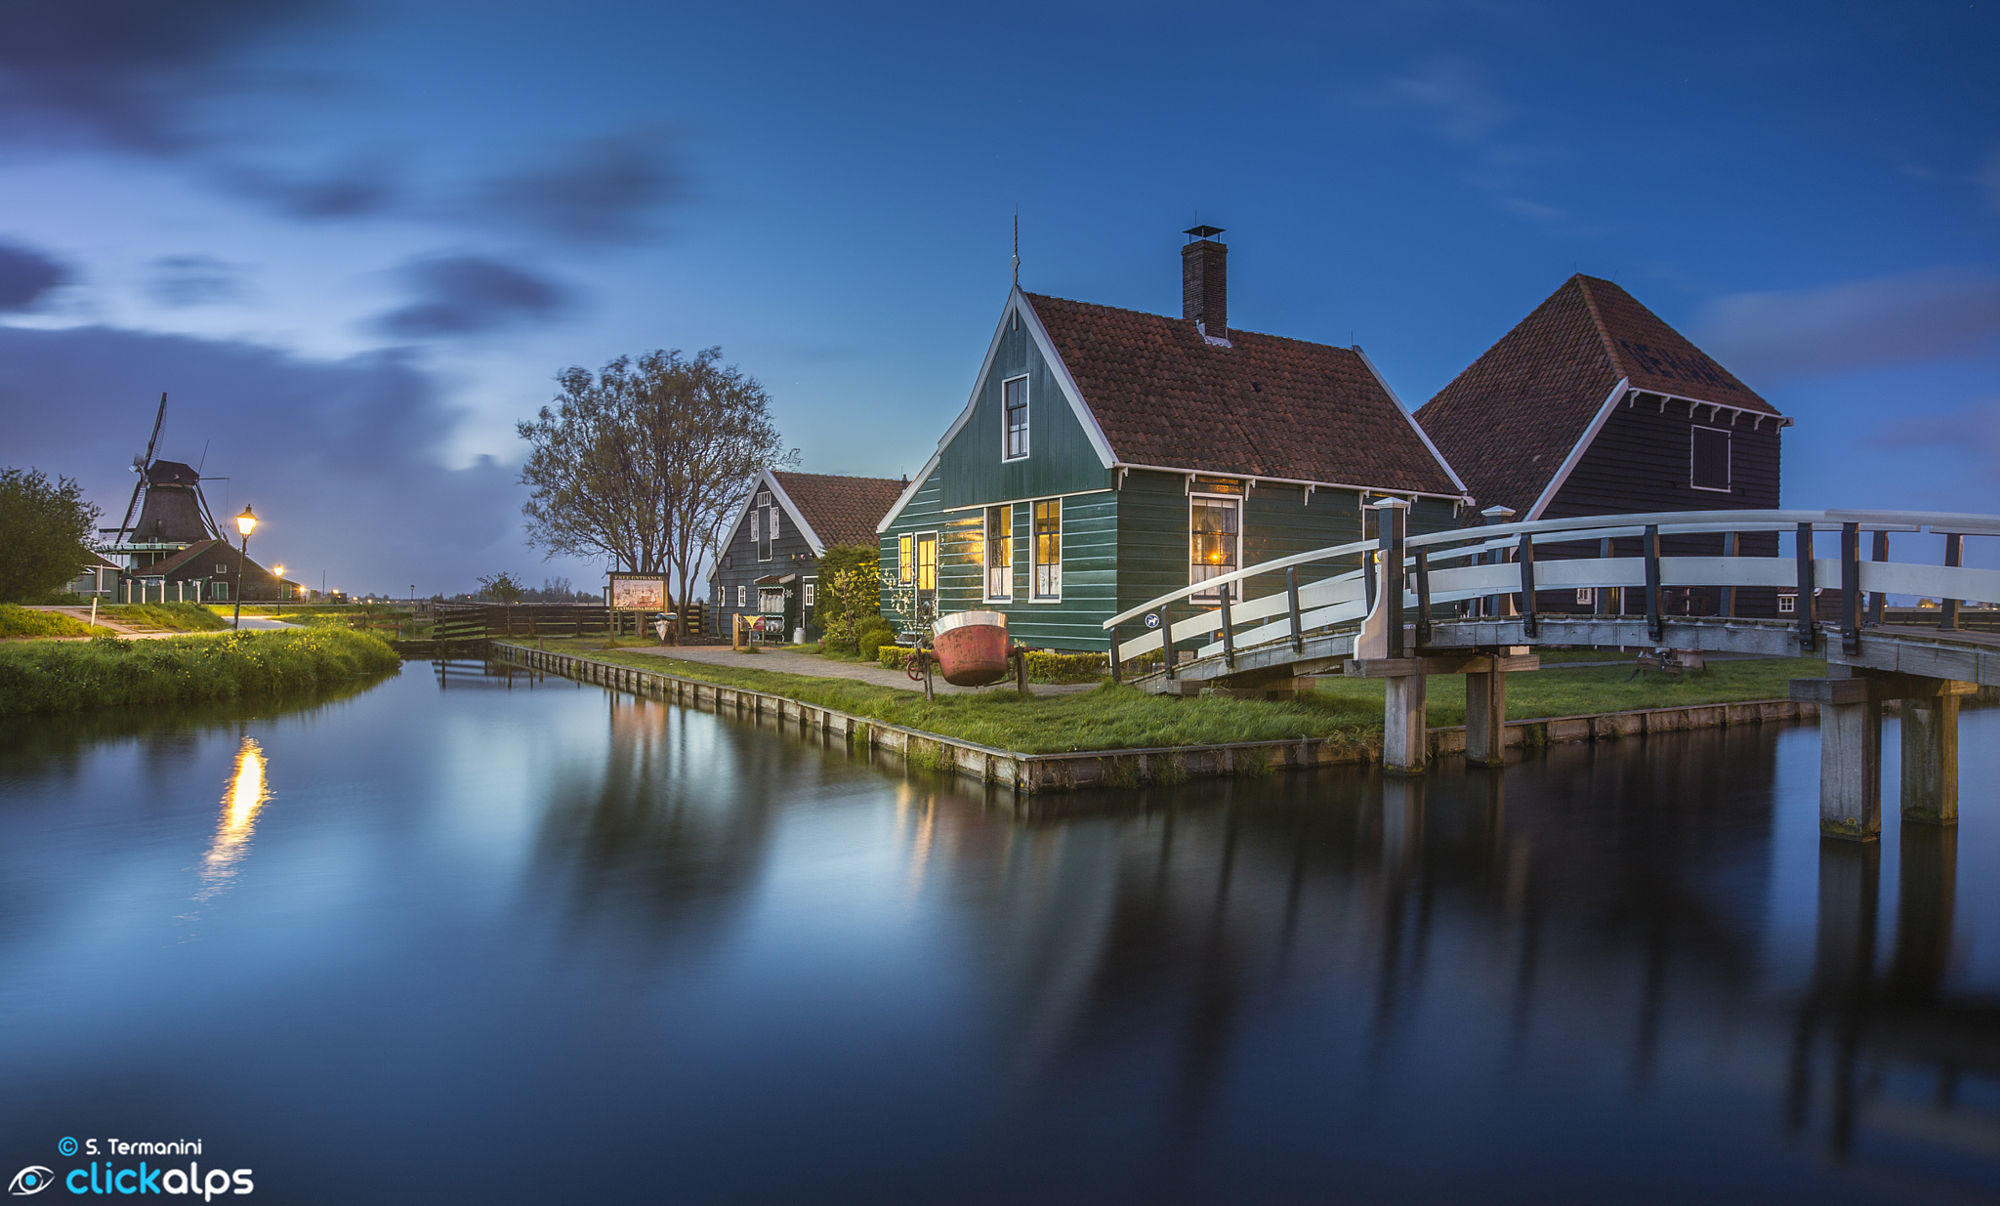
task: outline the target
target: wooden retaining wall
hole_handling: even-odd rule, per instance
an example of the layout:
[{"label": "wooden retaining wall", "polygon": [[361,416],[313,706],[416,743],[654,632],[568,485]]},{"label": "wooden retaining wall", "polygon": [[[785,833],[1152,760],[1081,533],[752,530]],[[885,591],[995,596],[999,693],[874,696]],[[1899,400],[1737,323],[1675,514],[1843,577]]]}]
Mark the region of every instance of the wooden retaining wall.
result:
[{"label": "wooden retaining wall", "polygon": [[[727,716],[771,723],[783,731],[865,752],[887,751],[918,764],[953,770],[962,776],[1026,796],[1096,787],[1132,787],[1186,780],[1372,763],[1380,752],[1337,740],[1304,738],[1198,746],[1024,754],[860,717],[775,694],[705,682],[662,672],[496,642],[491,655],[516,665]],[[1784,700],[1661,708],[1581,717],[1518,721],[1507,724],[1506,746],[1531,750],[1559,742],[1612,740],[1629,736],[1749,724],[1782,723],[1815,717],[1815,705]],[[1460,728],[1432,728],[1428,737],[1433,760],[1463,752],[1464,730]]]}]

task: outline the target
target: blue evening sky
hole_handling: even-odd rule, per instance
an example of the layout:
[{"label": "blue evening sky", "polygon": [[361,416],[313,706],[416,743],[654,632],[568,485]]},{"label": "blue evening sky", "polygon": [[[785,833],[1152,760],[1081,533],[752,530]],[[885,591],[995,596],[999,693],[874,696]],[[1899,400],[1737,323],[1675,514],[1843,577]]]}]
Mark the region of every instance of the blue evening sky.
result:
[{"label": "blue evening sky", "polygon": [[549,399],[556,370],[654,348],[715,346],[763,382],[807,470],[888,474],[915,471],[964,402],[1007,289],[1010,224],[1018,207],[1026,288],[1177,314],[1180,229],[1200,219],[1229,229],[1232,326],[1364,347],[1410,406],[1418,405],[1576,270],[1614,278],[1797,420],[1786,436],[1786,502],[2000,511],[2000,19],[1990,4],[1576,4],[871,6],[749,5],[17,0],[0,13],[0,463],[76,475],[117,519],[159,390],[171,393],[164,453],[228,476],[210,501],[269,517],[254,552],[349,589],[458,590],[493,569],[594,580],[598,566],[542,559],[521,543],[516,422]]}]

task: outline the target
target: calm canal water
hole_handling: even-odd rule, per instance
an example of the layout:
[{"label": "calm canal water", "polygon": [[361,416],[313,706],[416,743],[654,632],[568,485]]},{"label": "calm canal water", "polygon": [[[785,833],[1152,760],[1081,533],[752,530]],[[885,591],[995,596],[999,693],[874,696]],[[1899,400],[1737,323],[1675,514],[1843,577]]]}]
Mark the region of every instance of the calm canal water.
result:
[{"label": "calm canal water", "polygon": [[1450,771],[1409,787],[1358,775],[1186,787],[1125,798],[1122,815],[1026,824],[948,781],[918,780],[757,728],[554,679],[438,678],[419,664],[373,690],[312,709],[154,723],[128,717],[9,723],[0,733],[0,1162],[68,1167],[58,1137],[201,1138],[203,1167],[254,1167],[258,1195],[282,1202],[526,1202],[740,1200],[1984,1200],[2000,1179],[2000,712],[1967,715],[1962,833],[1888,829],[1878,850],[1821,849],[1815,834],[1817,743],[1812,730],[1740,731],[1562,750],[1494,776]]}]

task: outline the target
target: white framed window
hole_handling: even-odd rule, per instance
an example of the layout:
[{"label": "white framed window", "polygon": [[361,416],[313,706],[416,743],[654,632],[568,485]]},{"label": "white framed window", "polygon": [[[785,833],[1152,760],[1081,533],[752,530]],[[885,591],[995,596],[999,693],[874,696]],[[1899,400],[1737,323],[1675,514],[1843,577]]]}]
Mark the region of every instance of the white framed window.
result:
[{"label": "white framed window", "polygon": [[217,563],[215,573],[219,576],[228,575],[229,566],[225,563]]},{"label": "white framed window", "polygon": [[1003,438],[1002,461],[1012,461],[1027,458],[1030,448],[1028,376],[1024,375],[1005,380],[1002,384]]},{"label": "white framed window", "polygon": [[1580,605],[1594,605],[1596,600],[1595,588],[1585,587],[1576,589],[1576,603]]},{"label": "white framed window", "polygon": [[803,584],[803,605],[807,608],[812,608],[815,604],[815,582],[808,581]]},{"label": "white framed window", "polygon": [[1696,425],[1690,429],[1690,484],[1693,489],[1728,493],[1732,486],[1731,433],[1726,429]]},{"label": "white framed window", "polygon": [[1777,598],[1777,610],[1779,614],[1796,614],[1797,597],[1795,593],[1788,592],[1779,594]]},{"label": "white framed window", "polygon": [[[1189,585],[1196,585],[1232,572],[1242,566],[1241,499],[1229,495],[1190,494],[1189,499]],[[1195,598],[1219,599],[1220,589],[1199,592]],[[1232,585],[1232,597],[1241,598],[1240,583]]]},{"label": "white framed window", "polygon": [[1032,512],[1033,600],[1058,603],[1061,598],[1062,570],[1062,500],[1058,498],[1034,502]]},{"label": "white framed window", "polygon": [[737,592],[736,606],[740,609],[747,606],[747,586],[744,584],[739,584]]},{"label": "white framed window", "polygon": [[1011,504],[986,507],[984,523],[985,600],[989,602],[1013,602],[1012,568],[1012,528],[1013,508]]},{"label": "white framed window", "polygon": [[898,536],[898,579],[901,585],[910,585],[913,580],[914,554],[914,535],[907,533]]},{"label": "white framed window", "polygon": [[750,515],[749,537],[754,541],[760,539],[761,510],[753,510]]}]

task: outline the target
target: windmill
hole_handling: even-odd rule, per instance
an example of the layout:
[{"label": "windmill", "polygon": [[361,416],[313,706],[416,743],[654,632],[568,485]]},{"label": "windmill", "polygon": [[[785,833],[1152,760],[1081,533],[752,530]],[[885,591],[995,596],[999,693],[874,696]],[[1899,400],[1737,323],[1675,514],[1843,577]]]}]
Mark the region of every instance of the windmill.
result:
[{"label": "windmill", "polygon": [[115,534],[112,550],[131,554],[133,569],[141,568],[166,552],[208,540],[223,538],[200,489],[200,471],[184,463],[155,458],[167,400],[163,391],[145,453],[134,457],[131,468],[138,477],[123,519]]}]

